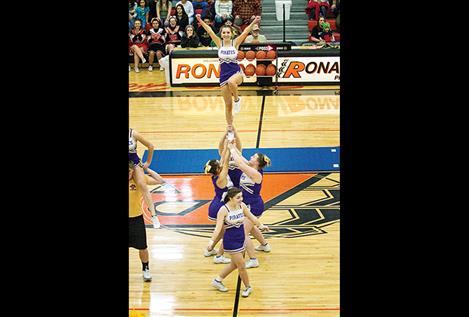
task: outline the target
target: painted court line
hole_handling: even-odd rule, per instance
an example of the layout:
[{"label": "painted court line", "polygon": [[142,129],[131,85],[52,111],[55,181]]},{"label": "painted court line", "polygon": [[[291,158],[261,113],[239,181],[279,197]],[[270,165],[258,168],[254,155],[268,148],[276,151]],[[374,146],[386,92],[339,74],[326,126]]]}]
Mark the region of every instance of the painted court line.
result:
[{"label": "painted court line", "polygon": [[[221,133],[226,131],[224,130],[205,130],[203,131],[199,130],[195,131],[185,130],[179,130],[177,131],[143,131],[139,133],[144,134],[153,134],[182,133],[198,133],[202,132],[209,133]],[[277,129],[273,130],[261,130],[264,132],[304,132],[325,131],[340,131],[340,129],[287,129],[289,130],[281,129]],[[256,132],[259,130],[240,130],[237,132]]]},{"label": "painted court line", "polygon": [[[307,307],[303,308],[242,308],[238,310],[241,311],[295,311],[316,311],[329,310],[331,311],[340,310],[340,307]],[[178,311],[231,311],[233,308],[174,308],[171,310]],[[150,310],[147,308],[135,307],[137,308],[129,308],[129,310],[143,310],[141,311]]]}]

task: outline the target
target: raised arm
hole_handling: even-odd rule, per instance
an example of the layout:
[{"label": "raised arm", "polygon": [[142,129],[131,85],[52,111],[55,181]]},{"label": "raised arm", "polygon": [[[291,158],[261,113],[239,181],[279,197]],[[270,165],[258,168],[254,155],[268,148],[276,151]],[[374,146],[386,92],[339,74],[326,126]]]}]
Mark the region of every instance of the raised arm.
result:
[{"label": "raised arm", "polygon": [[242,144],[238,133],[237,132],[237,131],[233,125],[232,124],[231,129],[234,133],[236,143],[236,147],[240,153],[242,150]]},{"label": "raised arm", "polygon": [[219,155],[222,156],[223,156],[223,152],[225,147],[225,142],[227,134],[230,128],[230,126],[227,126],[227,128],[219,142],[218,149]]},{"label": "raised arm", "polygon": [[229,162],[230,152],[227,148],[226,146],[227,142],[226,141],[225,146],[225,147],[223,151],[223,156],[221,159],[222,169],[217,180],[216,185],[221,189],[226,187],[227,183],[227,178],[229,167]]},{"label": "raised arm", "polygon": [[257,170],[247,164],[245,159],[240,155],[235,147],[232,143],[228,144],[232,156],[235,161],[235,162],[239,169],[240,169],[256,183],[261,183],[262,179],[262,174]]},{"label": "raised arm", "polygon": [[238,146],[234,147],[236,151],[239,155],[240,159],[241,159],[247,164],[248,164],[248,160],[242,156],[242,154],[239,148],[237,147]]},{"label": "raised arm", "polygon": [[244,30],[235,40],[234,44],[237,49],[238,49],[239,45],[244,42],[244,41],[247,36],[251,31],[254,24],[256,24],[260,22],[261,18],[260,16],[256,16],[252,23],[247,27]]},{"label": "raised arm", "polygon": [[147,147],[148,151],[147,161],[145,162],[144,167],[144,168],[148,168],[152,162],[154,149],[154,145],[143,137],[142,135],[135,130],[133,130],[133,135],[137,141],[138,141]]},{"label": "raised arm", "polygon": [[196,18],[197,20],[200,24],[207,32],[218,48],[221,46],[221,40],[213,31],[210,26],[205,23],[201,18],[201,15],[197,13]]}]

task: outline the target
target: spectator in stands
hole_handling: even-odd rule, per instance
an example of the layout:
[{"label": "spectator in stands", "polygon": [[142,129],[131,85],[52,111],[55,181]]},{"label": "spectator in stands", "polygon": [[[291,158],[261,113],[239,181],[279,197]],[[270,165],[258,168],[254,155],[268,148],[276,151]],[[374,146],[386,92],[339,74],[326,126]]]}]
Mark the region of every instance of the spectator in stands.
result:
[{"label": "spectator in stands", "polygon": [[326,18],[327,14],[330,4],[329,5],[329,0],[308,0],[307,6],[304,11],[308,14],[310,20],[315,20],[319,18],[321,16]]},{"label": "spectator in stands", "polygon": [[[149,64],[148,71],[153,71],[153,65],[155,54],[157,57],[158,64],[160,60],[164,56],[166,39],[166,34],[162,24],[160,20],[156,17],[151,20],[152,27],[149,32],[148,36],[149,50],[148,48],[149,56]],[[161,71],[161,65],[160,68]]]},{"label": "spectator in stands", "polygon": [[140,19],[136,19],[135,22],[134,27],[131,31],[129,36],[132,43],[130,48],[134,56],[134,66],[135,72],[139,72],[138,63],[139,65],[139,58],[142,62],[142,64],[146,62],[146,60],[143,54],[147,53],[148,45],[146,39],[146,34],[142,26],[142,22]]},{"label": "spectator in stands", "polygon": [[261,0],[233,0],[233,13],[232,13],[235,17],[234,24],[238,26],[243,30],[247,26],[254,20],[255,16],[261,16],[262,10],[262,5]]},{"label": "spectator in stands", "polygon": [[216,14],[215,9],[215,5],[216,1],[214,0],[207,0],[208,6],[207,15],[210,15],[211,17],[215,17]]},{"label": "spectator in stands", "polygon": [[200,42],[198,37],[194,30],[194,26],[192,25],[187,25],[185,29],[185,35],[182,37],[181,42],[181,47],[185,48],[186,47],[190,48],[188,47],[196,48],[198,47]]},{"label": "spectator in stands", "polygon": [[[197,29],[197,33],[200,40],[200,42],[202,46],[210,46],[211,40],[210,36],[206,30],[200,25],[199,25]],[[216,32],[212,24],[211,17],[212,16],[208,15],[203,18],[203,21],[211,28],[214,33],[216,33]]]},{"label": "spectator in stands", "polygon": [[318,0],[318,4],[319,4],[318,8],[316,10],[316,16],[322,16],[326,18],[327,17],[327,13],[330,7],[329,0]]},{"label": "spectator in stands", "polygon": [[137,16],[136,12],[137,4],[136,0],[129,0],[129,33],[134,26],[135,19]]},{"label": "spectator in stands", "polygon": [[267,42],[267,40],[265,36],[260,34],[260,28],[258,24],[254,24],[252,28],[251,34],[247,36],[244,42],[245,43],[250,43],[254,44]]},{"label": "spectator in stands", "polygon": [[319,17],[318,21],[316,25],[312,30],[310,35],[309,40],[316,43],[319,43],[322,36],[322,32],[324,31],[322,26],[325,21],[325,17]]},{"label": "spectator in stands", "polygon": [[149,8],[148,23],[147,29],[149,30],[151,27],[151,20],[155,17],[157,17],[156,5],[158,0],[147,0],[147,7]]},{"label": "spectator in stands", "polygon": [[305,9],[305,11],[309,18],[309,20],[315,20],[317,19],[316,14],[316,8],[320,7],[319,6],[319,4],[318,0],[308,0],[307,5]]},{"label": "spectator in stands", "polygon": [[169,24],[165,29],[165,30],[167,34],[167,43],[166,50],[168,54],[177,46],[179,45],[181,41],[181,37],[179,33],[180,28],[178,24],[177,26],[177,21],[176,17],[172,16],[169,20]]},{"label": "spectator in stands", "polygon": [[336,28],[337,32],[340,32],[340,0],[332,0],[332,4],[331,7],[330,7],[336,19]]},{"label": "spectator in stands", "polygon": [[195,12],[196,9],[202,9],[202,11],[201,16],[203,17],[208,14],[209,5],[207,1],[208,0],[192,0],[192,4]]},{"label": "spectator in stands", "polygon": [[320,37],[320,39],[323,39],[326,43],[335,42],[335,39],[331,30],[330,25],[328,22],[326,22],[322,24],[323,31]]},{"label": "spectator in stands", "polygon": [[[132,56],[133,54],[133,53],[131,49],[131,47],[133,44],[130,38],[130,34],[131,30],[129,30],[128,37],[128,48],[129,56]],[[129,63],[129,72],[131,71],[131,67]]]},{"label": "spectator in stands", "polygon": [[160,26],[165,27],[169,24],[169,20],[171,12],[172,6],[172,2],[169,0],[159,0],[157,1],[156,10],[158,19],[161,21],[162,25]]},{"label": "spectator in stands", "polygon": [[180,3],[176,5],[176,14],[177,24],[179,27],[179,33],[181,37],[184,35],[184,31],[187,25],[189,25],[189,21],[188,16],[182,4],[180,4]]},{"label": "spectator in stands", "polygon": [[193,5],[190,1],[186,0],[182,0],[178,2],[177,1],[176,6],[181,3],[184,8],[189,20],[189,24],[192,24],[194,20],[194,10]]},{"label": "spectator in stands", "polygon": [[229,20],[233,20],[232,12],[233,8],[233,4],[231,0],[217,0],[215,3],[215,24],[216,28],[217,28],[222,25],[229,19]]},{"label": "spectator in stands", "polygon": [[144,0],[140,0],[139,3],[141,5],[136,8],[137,19],[140,19],[142,28],[145,29],[147,22],[148,24],[149,9],[150,8],[146,7],[146,1]]}]

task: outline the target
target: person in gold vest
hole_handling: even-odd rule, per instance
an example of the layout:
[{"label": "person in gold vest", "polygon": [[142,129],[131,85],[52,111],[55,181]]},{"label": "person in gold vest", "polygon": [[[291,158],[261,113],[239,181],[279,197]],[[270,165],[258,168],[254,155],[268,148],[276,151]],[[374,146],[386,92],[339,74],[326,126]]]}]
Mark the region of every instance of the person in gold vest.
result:
[{"label": "person in gold vest", "polygon": [[[135,165],[132,161],[129,160],[129,246],[139,250],[139,256],[142,263],[143,279],[146,282],[151,282],[152,278],[149,267],[149,253],[147,247],[147,242],[145,225],[141,206],[142,194],[133,177]],[[145,180],[147,185],[155,185],[165,183],[165,181],[159,174],[148,168],[145,169],[148,174],[144,174]],[[156,223],[154,219],[153,219],[154,226]]]}]

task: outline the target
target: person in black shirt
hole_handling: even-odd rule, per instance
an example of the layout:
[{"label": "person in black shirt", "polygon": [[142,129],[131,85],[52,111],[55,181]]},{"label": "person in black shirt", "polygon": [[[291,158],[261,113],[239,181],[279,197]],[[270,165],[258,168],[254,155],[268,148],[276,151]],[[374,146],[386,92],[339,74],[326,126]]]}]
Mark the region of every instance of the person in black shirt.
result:
[{"label": "person in black shirt", "polygon": [[325,18],[321,16],[322,17],[319,17],[317,24],[312,30],[309,39],[309,41],[316,42],[316,43],[320,42],[323,35],[324,30],[323,29],[322,24],[325,23]]},{"label": "person in black shirt", "polygon": [[[201,26],[198,26],[197,31],[198,36],[201,44],[203,46],[210,46],[211,40],[211,39],[209,35],[205,29]],[[203,19],[206,24],[210,26],[210,28],[215,32],[213,33],[217,33],[212,24],[211,17],[208,15],[203,18]]]},{"label": "person in black shirt", "polygon": [[199,45],[200,41],[198,37],[195,33],[194,28],[192,25],[187,25],[185,29],[185,34],[182,38],[181,43],[181,47],[188,47],[197,48]]}]

